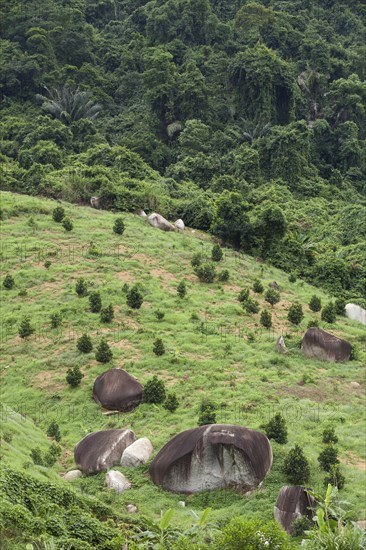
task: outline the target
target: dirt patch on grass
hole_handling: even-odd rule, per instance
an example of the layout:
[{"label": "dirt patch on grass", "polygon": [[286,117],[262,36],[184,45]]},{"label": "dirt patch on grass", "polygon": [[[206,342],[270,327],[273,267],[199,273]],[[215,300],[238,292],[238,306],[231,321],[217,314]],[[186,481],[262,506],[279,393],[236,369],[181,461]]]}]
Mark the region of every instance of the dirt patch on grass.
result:
[{"label": "dirt patch on grass", "polygon": [[334,392],[334,386],[330,383],[324,380],[322,385],[313,385],[303,386],[299,385],[290,387],[283,386],[278,388],[278,395],[283,396],[293,396],[302,399],[308,399],[317,402],[324,402],[330,400],[333,402],[348,402],[347,396],[341,393]]},{"label": "dirt patch on grass", "polygon": [[53,373],[49,371],[42,371],[36,374],[32,379],[33,384],[36,388],[48,391],[49,392],[54,392],[63,389],[65,385],[64,382],[53,380]]},{"label": "dirt patch on grass", "polygon": [[366,461],[355,455],[351,452],[347,452],[346,458],[339,458],[340,462],[347,465],[352,466],[363,472],[366,472]]},{"label": "dirt patch on grass", "polygon": [[136,281],[136,277],[134,273],[129,271],[120,271],[122,272],[117,272],[114,274],[116,278],[120,280],[125,283],[133,283]]},{"label": "dirt patch on grass", "polygon": [[128,341],[124,339],[120,339],[122,340],[115,342],[111,342],[111,348],[114,349],[121,349],[125,351],[127,355],[126,360],[136,360],[140,359],[141,355],[140,351],[136,348]]},{"label": "dirt patch on grass", "polygon": [[157,268],[150,270],[150,274],[154,277],[161,279],[164,285],[165,286],[166,286],[171,282],[176,280],[175,275],[161,268]]}]

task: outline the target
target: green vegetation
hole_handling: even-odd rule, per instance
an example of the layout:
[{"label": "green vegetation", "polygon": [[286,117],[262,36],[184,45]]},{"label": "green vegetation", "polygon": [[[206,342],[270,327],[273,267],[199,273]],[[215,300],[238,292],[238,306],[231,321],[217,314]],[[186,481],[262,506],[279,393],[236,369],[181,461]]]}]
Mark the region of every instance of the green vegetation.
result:
[{"label": "green vegetation", "polygon": [[177,292],[178,296],[182,299],[186,296],[187,292],[186,282],[184,280],[180,282],[177,288]]},{"label": "green vegetation", "polygon": [[288,315],[288,319],[291,323],[295,325],[299,325],[301,322],[304,316],[303,309],[302,311],[302,306],[300,303],[296,302],[291,305],[289,309]]},{"label": "green vegetation", "polygon": [[272,417],[267,424],[263,425],[263,428],[268,438],[273,440],[280,444],[284,444],[287,443],[288,437],[288,432],[285,419],[279,412]]},{"label": "green vegetation", "polygon": [[138,289],[136,285],[130,289],[127,293],[127,295],[126,302],[129,307],[133,309],[139,309],[142,305],[143,301],[143,297],[141,293]]},{"label": "green vegetation", "polygon": [[321,311],[321,320],[327,323],[331,324],[335,323],[336,319],[336,310],[333,302],[330,302],[324,306]]},{"label": "green vegetation", "polygon": [[3,282],[3,287],[8,290],[10,290],[14,287],[15,283],[13,276],[9,274],[8,274],[4,277]]},{"label": "green vegetation", "polygon": [[166,391],[164,381],[160,379],[155,375],[147,381],[144,387],[143,397],[145,402],[150,403],[156,404],[160,404],[164,402],[166,397]]},{"label": "green vegetation", "polygon": [[91,312],[93,313],[97,313],[101,311],[102,305],[101,296],[99,291],[95,291],[89,294],[89,307]]},{"label": "green vegetation", "polygon": [[216,262],[217,262],[221,261],[223,257],[223,253],[222,249],[219,244],[215,244],[212,249],[211,254],[211,259]]},{"label": "green vegetation", "polygon": [[77,341],[77,348],[80,352],[85,353],[89,353],[92,351],[93,347],[92,341],[89,335],[87,334],[83,334]]},{"label": "green vegetation", "polygon": [[84,376],[82,372],[81,371],[79,366],[74,366],[76,367],[70,368],[67,371],[66,380],[67,382],[70,386],[75,388],[75,387],[79,386],[81,381]]},{"label": "green vegetation", "polygon": [[317,312],[321,310],[321,298],[316,295],[313,295],[310,300],[309,305],[310,309],[314,312]]},{"label": "green vegetation", "polygon": [[268,328],[268,329],[272,327],[272,316],[270,312],[266,309],[263,309],[260,316],[260,321],[263,327]]},{"label": "green vegetation", "polygon": [[102,339],[100,343],[97,347],[96,349],[95,356],[96,360],[101,363],[107,363],[111,361],[113,357],[113,353],[105,339]]},{"label": "green vegetation", "polygon": [[179,404],[179,402],[174,392],[172,392],[167,394],[166,398],[163,405],[165,409],[173,413],[178,408]]},{"label": "green vegetation", "polygon": [[302,448],[297,444],[293,449],[291,449],[285,458],[283,467],[283,471],[287,478],[290,483],[294,485],[305,485],[309,482],[310,476],[310,469],[308,461],[305,456]]},{"label": "green vegetation", "polygon": [[123,234],[125,229],[125,225],[122,218],[116,218],[113,227],[113,232],[116,234],[121,235]]},{"label": "green vegetation", "polygon": [[106,307],[101,309],[100,314],[100,319],[102,323],[110,323],[113,321],[114,317],[114,310],[112,304],[110,304]]},{"label": "green vegetation", "polygon": [[165,348],[162,339],[158,338],[159,339],[156,339],[153,345],[153,351],[156,356],[160,356],[164,355],[165,351]]},{"label": "green vegetation", "polygon": [[211,401],[206,399],[206,400],[202,401],[200,405],[199,411],[198,424],[199,426],[216,423],[216,411],[217,407],[216,404]]}]

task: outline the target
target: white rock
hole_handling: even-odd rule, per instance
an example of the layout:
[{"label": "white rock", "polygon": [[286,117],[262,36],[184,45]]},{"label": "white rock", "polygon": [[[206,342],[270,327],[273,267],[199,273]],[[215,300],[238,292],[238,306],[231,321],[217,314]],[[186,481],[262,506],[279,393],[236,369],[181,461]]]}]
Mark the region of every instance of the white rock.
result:
[{"label": "white rock", "polygon": [[183,230],[185,229],[185,225],[183,220],[181,219],[177,219],[179,220],[176,220],[174,224],[177,229],[179,230]]},{"label": "white rock", "polygon": [[355,304],[350,303],[345,306],[345,316],[352,320],[355,320],[365,325],[366,325],[366,310]]},{"label": "white rock", "polygon": [[146,212],[142,209],[137,209],[136,211],[135,209],[135,214],[141,217],[147,217],[147,216]]},{"label": "white rock", "polygon": [[350,382],[350,386],[354,388],[359,388],[360,386],[361,385],[357,382],[355,381],[351,381],[353,382]]},{"label": "white rock", "polygon": [[174,226],[162,216],[161,215],[156,213],[153,213],[147,217],[149,224],[156,228],[158,228],[164,231],[174,231]]},{"label": "white rock", "polygon": [[82,477],[83,474],[82,474],[81,470],[75,469],[76,470],[72,470],[66,473],[64,477],[64,480],[70,482],[80,477]]},{"label": "white rock", "polygon": [[153,450],[153,446],[148,438],[140,438],[126,448],[123,453],[121,460],[121,467],[136,467],[147,462]]},{"label": "white rock", "polygon": [[116,491],[119,494],[131,488],[131,484],[125,476],[121,472],[113,470],[107,472],[105,479],[105,486]]},{"label": "white rock", "polygon": [[185,501],[179,501],[178,504],[180,507],[184,508],[186,505]]},{"label": "white rock", "polygon": [[287,350],[284,339],[282,336],[280,336],[277,342],[276,347],[277,351],[281,353],[286,353],[287,351]]},{"label": "white rock", "polygon": [[131,504],[130,504],[126,506],[127,512],[132,513],[137,513],[138,511],[137,507],[135,505]]}]

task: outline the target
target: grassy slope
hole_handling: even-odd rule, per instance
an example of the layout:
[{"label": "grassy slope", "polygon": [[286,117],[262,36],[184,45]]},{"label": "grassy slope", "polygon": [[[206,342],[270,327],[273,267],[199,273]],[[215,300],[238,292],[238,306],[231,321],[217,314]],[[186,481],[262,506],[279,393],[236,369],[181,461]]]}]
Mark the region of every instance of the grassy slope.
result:
[{"label": "grassy slope", "polygon": [[[296,345],[309,320],[320,315],[311,313],[306,305],[314,291],[327,301],[327,295],[300,281],[290,284],[285,273],[227,249],[218,269],[228,268],[230,275],[229,283],[208,285],[197,282],[189,262],[194,252],[211,250],[211,237],[197,232],[166,234],[150,227],[142,218],[125,213],[126,230],[122,238],[112,233],[115,214],[64,204],[75,229],[69,234],[49,216],[56,203],[48,200],[1,193],[5,217],[2,226],[3,275],[8,272],[15,276],[15,289],[2,291],[3,305],[2,332],[3,336],[2,385],[3,400],[16,410],[26,412],[44,433],[53,418],[60,424],[64,451],[61,463],[54,469],[61,473],[73,467],[72,448],[83,436],[92,431],[116,427],[131,427],[138,437],[148,436],[157,451],[176,433],[196,425],[198,405],[203,397],[210,397],[220,405],[217,421],[257,428],[274,413],[280,411],[287,417],[290,441],[285,447],[274,444],[275,466],[260,490],[246,498],[231,492],[202,493],[188,498],[189,507],[200,509],[210,505],[215,509],[212,520],[220,520],[235,514],[259,515],[263,518],[271,518],[276,495],[285,480],[280,472],[281,456],[297,442],[304,447],[311,464],[313,487],[322,487],[323,474],[317,466],[317,456],[322,448],[321,433],[325,426],[334,423],[340,441],[338,446],[347,482],[342,494],[351,504],[358,519],[364,519],[363,498],[365,488],[364,423],[364,353],[359,360],[343,365],[306,359]],[[169,388],[176,391],[181,406],[172,414],[157,406],[141,405],[132,413],[106,417],[90,396],[95,377],[111,366],[123,367],[143,383],[154,373],[163,378]],[[161,510],[171,506],[177,509],[176,522],[181,525],[190,525],[189,510],[177,507],[181,496],[162,492],[146,477],[147,466],[127,473],[134,488],[117,498],[103,490],[104,475],[78,480],[79,487],[110,502],[114,497],[118,508],[133,501],[145,515],[157,518]],[[254,278],[261,278],[265,284],[275,279],[282,288],[281,302],[274,307],[274,330],[270,333],[260,328],[258,316],[245,314],[236,299],[239,289],[252,285]],[[92,282],[102,295],[103,305],[113,304],[116,315],[112,325],[101,325],[99,315],[88,312],[88,298],[78,298],[74,290],[75,280],[82,276]],[[90,332],[96,345],[102,334],[107,337],[114,354],[112,365],[101,365],[95,361],[94,354],[82,355],[76,349],[76,338],[83,332]],[[364,326],[339,317],[335,326],[327,327],[334,333],[364,346]],[[125,282],[143,284],[144,303],[140,311],[131,313],[126,305],[122,287]],[[304,303],[305,318],[298,329],[286,322],[288,304],[297,299]],[[38,331],[25,343],[17,336],[17,327],[23,315],[30,315]],[[66,370],[77,363],[85,375],[79,388],[71,389],[65,382]],[[288,356],[279,356],[275,349],[276,337],[287,333]],[[63,329],[51,331],[48,316],[57,311],[63,314]],[[163,357],[156,357],[151,350],[157,336],[163,339],[167,352]],[[188,296],[182,301],[177,297],[176,286],[183,277],[188,281]],[[92,241],[103,255],[89,258],[86,253]],[[190,320],[194,312],[204,323],[206,335],[199,332],[200,322]],[[13,452],[4,445],[2,451],[6,461],[13,461]],[[163,321],[157,321],[154,313],[158,308],[166,314]],[[248,332],[255,333],[255,342],[248,342]],[[48,271],[44,266],[45,258],[53,263]],[[18,296],[22,289],[27,290],[27,296]],[[37,225],[28,224],[31,216]],[[354,389],[352,381],[362,385]]]}]

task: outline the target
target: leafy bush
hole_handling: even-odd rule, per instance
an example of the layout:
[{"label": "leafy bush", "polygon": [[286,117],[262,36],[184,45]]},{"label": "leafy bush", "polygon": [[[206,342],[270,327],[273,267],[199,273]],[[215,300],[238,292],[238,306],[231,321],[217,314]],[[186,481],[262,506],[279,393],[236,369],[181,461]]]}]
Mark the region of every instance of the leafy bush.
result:
[{"label": "leafy bush", "polygon": [[59,426],[55,421],[52,421],[47,430],[47,436],[54,438],[58,443],[61,439],[61,436]]},{"label": "leafy bush", "polygon": [[111,323],[114,318],[114,310],[112,304],[110,304],[106,307],[101,309],[100,316],[100,318],[101,322],[106,323]]},{"label": "leafy bush", "polygon": [[84,333],[77,341],[77,348],[80,352],[85,353],[89,353],[93,350],[93,345],[90,337],[88,334]]},{"label": "leafy bush", "polygon": [[177,293],[180,298],[183,299],[186,295],[187,291],[186,284],[184,280],[182,280],[178,285],[177,289]]},{"label": "leafy bush", "polygon": [[64,226],[65,231],[69,232],[73,230],[73,225],[72,221],[68,218],[64,218],[62,222],[63,228]]},{"label": "leafy bush", "polygon": [[308,517],[304,515],[299,517],[293,522],[291,526],[292,528],[292,536],[295,537],[304,537],[306,531],[308,531],[313,527],[313,523],[311,519]]},{"label": "leafy bush", "polygon": [[128,306],[133,309],[140,309],[141,306],[143,302],[143,297],[141,293],[138,289],[136,285],[130,289],[127,294],[127,298],[126,301]]},{"label": "leafy bush", "polygon": [[79,366],[74,366],[76,367],[70,368],[67,371],[66,380],[69,385],[73,387],[75,387],[79,386],[81,381],[84,376],[80,370]]},{"label": "leafy bush", "polygon": [[61,325],[62,321],[62,317],[60,313],[53,313],[55,314],[51,314],[50,317],[51,328],[56,329],[54,328],[58,328]]},{"label": "leafy bush", "polygon": [[158,311],[155,311],[155,316],[158,321],[162,321],[164,319],[165,315],[165,313],[160,310],[156,310]]},{"label": "leafy bush", "polygon": [[241,290],[238,296],[238,301],[242,303],[247,301],[249,298],[249,289],[245,289]]},{"label": "leafy bush", "polygon": [[295,283],[297,279],[296,275],[293,273],[291,273],[288,278],[289,282],[291,283]]},{"label": "leafy bush", "polygon": [[264,298],[265,296],[265,299],[272,307],[277,303],[280,301],[280,294],[278,290],[272,288],[268,288],[266,292]]},{"label": "leafy bush", "polygon": [[287,429],[286,422],[283,416],[279,412],[272,417],[268,423],[262,426],[268,438],[273,440],[281,444],[287,443],[287,439],[288,435]]},{"label": "leafy bush", "polygon": [[335,301],[334,305],[336,314],[342,316],[340,315],[344,315],[345,311],[346,301],[344,298],[337,298]]},{"label": "leafy bush", "polygon": [[319,321],[316,319],[310,319],[307,325],[308,330],[310,328],[318,328],[319,326]]},{"label": "leafy bush", "polygon": [[222,260],[223,256],[223,252],[219,244],[214,244],[213,249],[212,247],[211,257],[212,261],[218,262]]},{"label": "leafy bush", "polygon": [[336,448],[331,445],[329,445],[319,454],[318,459],[318,461],[322,469],[328,472],[330,472],[331,468],[331,466],[335,465],[339,463],[338,456],[338,452]]},{"label": "leafy bush", "polygon": [[129,285],[127,283],[124,283],[123,287],[122,285],[122,291],[123,293],[127,293],[129,289]]},{"label": "leafy bush", "polygon": [[260,316],[260,321],[263,327],[270,329],[272,325],[272,316],[270,312],[266,309],[263,309]]},{"label": "leafy bush", "polygon": [[339,464],[334,464],[330,466],[329,475],[325,477],[324,482],[324,484],[327,488],[328,484],[330,484],[340,490],[344,487],[345,481],[345,477],[343,473],[341,472]]},{"label": "leafy bush", "polygon": [[94,313],[99,313],[102,307],[102,303],[100,293],[101,292],[95,291],[89,295],[89,303],[90,311]]},{"label": "leafy bush", "polygon": [[258,294],[262,293],[264,291],[264,287],[260,280],[259,281],[258,279],[254,281],[253,286],[253,291]]},{"label": "leafy bush", "polygon": [[158,356],[162,356],[165,352],[165,348],[163,342],[159,337],[158,339],[156,339],[153,345],[153,350],[154,354]]},{"label": "leafy bush", "polygon": [[218,274],[218,281],[223,282],[227,282],[229,279],[230,275],[228,270],[226,269],[222,271]]},{"label": "leafy bush", "polygon": [[216,406],[212,401],[208,400],[203,400],[200,405],[198,422],[198,426],[199,426],[216,423]]},{"label": "leafy bush", "polygon": [[45,453],[44,458],[44,464],[49,467],[53,466],[61,455],[61,449],[58,445],[52,444],[49,449],[47,453]]},{"label": "leafy bush", "polygon": [[44,460],[42,452],[39,447],[35,447],[37,448],[32,448],[30,454],[32,460],[34,464],[39,465],[44,465]]},{"label": "leafy bush", "polygon": [[31,322],[29,317],[25,317],[21,322],[19,327],[18,329],[18,333],[21,338],[26,338],[33,334],[35,331],[34,327],[32,327]]},{"label": "leafy bush", "polygon": [[47,269],[49,269],[50,268],[52,264],[50,260],[46,260],[44,263],[44,267]]},{"label": "leafy bush", "polygon": [[297,485],[302,485],[308,483],[310,476],[310,470],[308,461],[305,456],[302,448],[297,444],[293,449],[291,449],[285,458],[283,466],[283,471],[286,476],[288,481],[292,484]]},{"label": "leafy bush", "polygon": [[86,296],[88,291],[88,287],[87,283],[84,278],[79,278],[76,283],[75,288],[75,290],[79,297],[80,296]]},{"label": "leafy bush", "polygon": [[179,404],[179,402],[174,392],[168,394],[164,402],[163,407],[167,410],[173,413],[178,408]]},{"label": "leafy bush", "polygon": [[152,378],[147,381],[144,387],[143,396],[143,400],[148,403],[152,403],[157,404],[163,403],[165,401],[166,395],[165,385],[163,381],[158,379],[155,374]]},{"label": "leafy bush", "polygon": [[321,313],[321,320],[330,324],[334,323],[336,320],[336,312],[334,304],[330,302],[322,308]]},{"label": "leafy bush", "polygon": [[65,212],[64,208],[60,207],[56,207],[53,211],[52,213],[52,217],[55,222],[60,223],[62,222],[65,216]]},{"label": "leafy bush", "polygon": [[99,345],[96,350],[95,357],[98,362],[103,363],[107,363],[111,361],[113,357],[113,353],[105,339],[102,339]]},{"label": "leafy bush", "polygon": [[247,312],[248,313],[254,313],[252,314],[258,313],[260,308],[259,305],[258,301],[255,300],[251,298],[249,298],[244,302],[242,303],[243,307]]},{"label": "leafy bush", "polygon": [[338,441],[338,437],[336,435],[334,427],[328,427],[323,430],[322,437],[322,442],[325,444],[330,444],[334,443],[335,445]]},{"label": "leafy bush", "polygon": [[313,295],[309,303],[309,307],[313,312],[317,312],[321,310],[321,298],[315,295]]},{"label": "leafy bush", "polygon": [[304,316],[302,308],[302,306],[300,303],[296,302],[291,305],[289,309],[287,318],[292,324],[296,325],[300,324]]},{"label": "leafy bush", "polygon": [[283,530],[279,524],[273,521],[265,523],[257,519],[250,519],[239,517],[231,520],[214,538],[212,546],[212,550],[262,550],[266,549],[271,550],[290,550],[292,547],[289,536]]},{"label": "leafy bush", "polygon": [[208,263],[203,263],[205,264],[201,264],[195,268],[195,272],[201,282],[208,283],[213,283],[216,275],[215,268],[212,264]]},{"label": "leafy bush", "polygon": [[122,235],[123,234],[125,229],[125,225],[122,218],[116,218],[116,219],[113,226],[113,232],[116,234]]},{"label": "leafy bush", "polygon": [[9,290],[13,288],[15,284],[15,282],[13,276],[9,274],[7,274],[4,278],[3,282],[3,286],[4,288]]},{"label": "leafy bush", "polygon": [[197,252],[192,256],[191,263],[192,267],[195,268],[201,265],[201,264],[203,260],[203,255],[201,252]]}]

